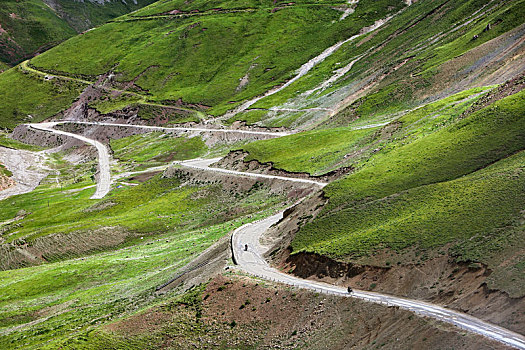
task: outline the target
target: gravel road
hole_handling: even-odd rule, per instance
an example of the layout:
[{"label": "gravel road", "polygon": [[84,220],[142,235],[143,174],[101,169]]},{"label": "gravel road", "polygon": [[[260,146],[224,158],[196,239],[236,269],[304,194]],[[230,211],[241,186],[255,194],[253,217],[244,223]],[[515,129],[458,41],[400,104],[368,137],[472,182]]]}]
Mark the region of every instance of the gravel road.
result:
[{"label": "gravel road", "polygon": [[[260,238],[270,227],[282,219],[284,211],[260,221],[247,224],[234,231],[232,238],[232,248],[234,260],[244,271],[261,278],[316,291],[321,293],[337,295],[343,297],[353,297],[376,303],[402,308],[413,312],[421,316],[429,317],[452,324],[462,329],[479,334],[518,349],[525,349],[525,337],[517,333],[481,320],[469,315],[426,302],[366,291],[354,290],[350,295],[346,288],[303,279],[283,273],[269,266],[262,255],[270,248],[260,244]],[[244,250],[247,243],[248,251]]]}]

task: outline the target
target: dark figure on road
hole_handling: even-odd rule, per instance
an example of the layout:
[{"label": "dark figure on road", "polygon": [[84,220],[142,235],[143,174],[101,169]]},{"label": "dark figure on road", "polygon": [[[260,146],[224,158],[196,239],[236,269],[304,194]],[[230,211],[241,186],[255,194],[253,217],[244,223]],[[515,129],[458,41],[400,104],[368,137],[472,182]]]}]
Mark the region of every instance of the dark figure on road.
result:
[{"label": "dark figure on road", "polygon": [[244,250],[247,251],[248,250],[248,246],[246,243],[245,246]]},{"label": "dark figure on road", "polygon": [[351,287],[349,285],[347,289],[348,293],[352,293],[353,291]]}]

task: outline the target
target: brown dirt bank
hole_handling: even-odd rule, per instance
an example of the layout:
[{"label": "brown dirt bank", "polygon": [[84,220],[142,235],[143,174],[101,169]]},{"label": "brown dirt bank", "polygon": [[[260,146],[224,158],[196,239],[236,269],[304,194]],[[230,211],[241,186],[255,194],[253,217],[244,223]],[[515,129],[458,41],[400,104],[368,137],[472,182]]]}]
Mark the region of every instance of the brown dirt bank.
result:
[{"label": "brown dirt bank", "polygon": [[229,276],[218,276],[209,283],[202,295],[197,296],[196,304],[174,302],[152,308],[104,327],[102,332],[126,340],[139,339],[146,334],[150,335],[155,348],[207,349],[222,348],[292,349],[370,349],[380,347],[386,349],[506,349],[506,347],[482,337],[467,333],[447,324],[426,318],[416,317],[410,312],[396,308],[368,303],[350,298],[320,295],[309,291],[291,289],[287,287],[233,275]]},{"label": "brown dirt bank", "polygon": [[275,168],[272,162],[262,163],[256,160],[245,161],[246,156],[248,156],[248,153],[238,150],[236,151],[232,151],[218,162],[213,165],[217,167],[239,171],[256,173],[295,178],[310,179],[315,181],[328,182],[332,181],[345,175],[352,171],[353,167],[343,167],[320,176],[311,176],[310,174],[303,172],[291,172],[281,169]]},{"label": "brown dirt bank", "polygon": [[382,267],[353,263],[338,262],[328,257],[310,253],[301,252],[287,257],[279,267],[302,278],[317,280],[345,286],[349,285],[358,289],[369,290],[432,302],[473,315],[482,319],[520,333],[525,334],[525,313],[519,310],[525,310],[525,298],[512,298],[505,292],[490,289],[487,284],[487,278],[491,275],[492,271],[480,263],[456,263],[452,257],[445,255],[439,255],[417,264],[399,264],[387,267]]}]

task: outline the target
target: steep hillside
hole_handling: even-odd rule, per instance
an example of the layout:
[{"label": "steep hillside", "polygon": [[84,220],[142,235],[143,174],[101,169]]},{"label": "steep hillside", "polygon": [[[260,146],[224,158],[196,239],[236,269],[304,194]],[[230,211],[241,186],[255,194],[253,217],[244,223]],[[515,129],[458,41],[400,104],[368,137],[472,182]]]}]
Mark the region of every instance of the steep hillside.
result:
[{"label": "steep hillside", "polygon": [[[0,10],[2,61],[19,64],[0,73],[0,158],[13,174],[0,164],[0,191],[14,177],[24,190],[0,193],[0,235],[0,349],[287,348],[417,348],[500,349],[516,339],[525,347],[525,331],[525,172],[525,0],[356,0],[241,0],[163,0],[155,2],[40,0],[10,1]],[[59,41],[63,42],[32,58],[26,57]],[[494,334],[493,325],[505,327]]]},{"label": "steep hillside", "polygon": [[[375,21],[394,13],[406,5],[400,0],[382,0],[381,2],[363,1],[358,4],[353,14],[340,21],[342,11],[338,8],[346,5],[344,1],[313,3],[306,1],[285,6],[271,1],[236,4],[233,9],[209,10],[211,3],[206,3],[207,7],[201,8],[193,2],[187,13],[181,1],[173,1],[162,4],[162,10],[171,9],[169,13],[150,14],[159,5],[151,6],[69,40],[61,45],[31,60],[30,66],[50,74],[81,78],[94,83],[100,75],[114,77],[105,81],[106,86],[140,93],[151,102],[174,105],[176,101],[206,108],[213,107],[208,113],[222,113],[236,105],[242,100],[259,94],[293,76],[293,71],[328,47],[359,32],[363,27],[372,25]],[[12,111],[2,111],[3,126],[12,116]],[[122,109],[126,104],[120,99],[114,109]],[[136,99],[130,97],[128,105],[137,103]],[[100,98],[112,100],[114,96],[105,95]],[[39,111],[27,112],[35,117]],[[31,96],[27,96],[32,102],[36,99]],[[2,86],[10,83],[5,81]]]},{"label": "steep hillside", "polygon": [[14,65],[24,59],[29,58],[81,32],[124,14],[137,9],[152,2],[152,0],[145,0],[135,1],[128,3],[116,0],[104,1],[84,1],[80,2],[65,0],[26,0],[20,1],[8,0],[3,2],[0,11],[0,61],[4,64]]}]

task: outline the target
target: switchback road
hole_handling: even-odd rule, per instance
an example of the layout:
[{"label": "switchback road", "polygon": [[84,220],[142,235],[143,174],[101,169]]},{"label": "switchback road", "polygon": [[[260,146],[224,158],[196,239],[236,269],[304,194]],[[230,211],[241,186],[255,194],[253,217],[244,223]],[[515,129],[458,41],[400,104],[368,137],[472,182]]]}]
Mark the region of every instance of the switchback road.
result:
[{"label": "switchback road", "polygon": [[127,124],[104,122],[92,122],[70,121],[60,121],[58,122],[52,122],[55,124],[53,125],[70,123],[71,124],[80,124],[98,126],[114,126],[123,127],[138,128],[150,130],[167,131],[176,131],[199,132],[206,132],[229,133],[237,134],[256,135],[261,135],[275,137],[280,137],[290,135],[290,133],[284,132],[274,132],[242,130],[233,129],[201,128],[179,127],[166,127],[152,126],[131,124]]},{"label": "switchback road", "polygon": [[[493,339],[501,343],[525,350],[525,337],[519,334],[476,318],[472,316],[429,303],[378,293],[355,290],[351,294],[347,292],[346,288],[303,279],[283,273],[269,266],[262,255],[270,248],[260,245],[260,238],[270,227],[282,219],[284,210],[277,214],[260,221],[244,225],[233,232],[232,239],[232,248],[234,261],[245,271],[256,276],[266,279],[328,294],[332,294],[344,297],[353,297],[376,303],[399,307],[413,312],[419,315],[432,318],[452,324],[458,327]],[[100,173],[96,191],[92,198],[102,198],[109,192],[111,181],[108,149],[100,142],[75,134],[54,129],[53,127],[63,122],[49,122],[51,123],[27,124],[31,128],[76,138],[96,147],[99,155]],[[174,163],[186,167],[230,174],[236,176],[262,177],[309,184],[323,187],[327,184],[310,180],[236,171],[209,167],[221,158],[213,159],[196,159]],[[209,131],[214,129],[203,129],[181,128],[186,130]],[[117,125],[109,123],[86,123],[98,125]],[[248,251],[243,250],[247,243]],[[130,126],[125,123],[121,126]]]},{"label": "switchback road", "polygon": [[[346,288],[323,283],[307,280],[283,273],[269,266],[263,255],[269,248],[260,244],[260,238],[270,227],[282,219],[284,210],[277,214],[260,221],[244,225],[234,231],[232,238],[232,248],[234,261],[246,272],[261,278],[323,293],[337,295],[343,297],[353,297],[368,301],[397,307],[411,311],[421,316],[429,317],[452,324],[458,327],[484,336],[519,349],[525,349],[525,337],[519,334],[481,320],[469,315],[426,302],[377,293],[355,290],[349,294]],[[248,251],[244,250],[247,243]]]},{"label": "switchback road", "polygon": [[211,164],[217,162],[222,158],[215,158],[213,159],[194,159],[186,161],[180,162],[174,162],[185,167],[228,174],[239,176],[255,177],[259,178],[276,179],[284,181],[288,181],[298,183],[304,183],[318,186],[322,188],[328,184],[325,183],[307,179],[279,176],[246,172],[235,171],[221,168],[210,167]]}]

